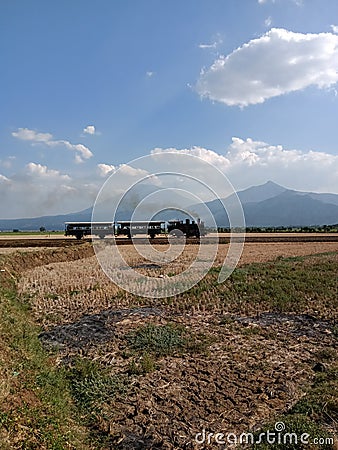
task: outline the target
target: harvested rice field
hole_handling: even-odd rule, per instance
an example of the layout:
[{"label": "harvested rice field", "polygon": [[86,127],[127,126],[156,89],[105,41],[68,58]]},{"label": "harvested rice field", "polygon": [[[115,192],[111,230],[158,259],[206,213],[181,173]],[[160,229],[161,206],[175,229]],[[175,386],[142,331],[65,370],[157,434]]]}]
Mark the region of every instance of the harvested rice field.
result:
[{"label": "harvested rice field", "polygon": [[[179,295],[161,298],[143,297],[128,293],[111,281],[101,269],[90,243],[62,248],[43,248],[28,252],[18,251],[0,255],[1,305],[2,319],[0,437],[2,448],[131,449],[319,448],[338,449],[335,435],[338,429],[338,375],[337,353],[338,323],[337,304],[338,242],[273,242],[267,243],[246,243],[238,266],[225,282],[218,284],[218,276],[229,246],[221,243],[211,269],[199,283]],[[188,245],[173,263],[149,262],[127,244],[119,248],[126,262],[141,274],[151,277],[171,278],[186,269],[196,257],[198,245]],[[277,431],[276,423],[283,424],[283,433],[309,434],[309,443],[268,443],[267,431]],[[165,245],[155,246],[159,253],[167,250]]]}]

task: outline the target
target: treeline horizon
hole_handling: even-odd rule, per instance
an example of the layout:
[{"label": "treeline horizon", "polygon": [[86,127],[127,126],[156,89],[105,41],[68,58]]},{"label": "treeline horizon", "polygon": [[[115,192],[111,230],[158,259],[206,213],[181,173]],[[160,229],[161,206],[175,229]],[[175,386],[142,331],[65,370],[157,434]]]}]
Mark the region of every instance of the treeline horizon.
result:
[{"label": "treeline horizon", "polygon": [[[306,232],[338,232],[338,224],[333,224],[331,225],[325,225],[303,226],[288,226],[266,227],[246,227],[245,230],[246,233],[258,233],[262,232],[266,233],[283,232],[295,232],[299,233]],[[239,231],[237,232],[242,232],[243,230],[235,227],[231,229],[230,227],[218,227],[217,230],[218,233],[227,233],[234,232]]]}]

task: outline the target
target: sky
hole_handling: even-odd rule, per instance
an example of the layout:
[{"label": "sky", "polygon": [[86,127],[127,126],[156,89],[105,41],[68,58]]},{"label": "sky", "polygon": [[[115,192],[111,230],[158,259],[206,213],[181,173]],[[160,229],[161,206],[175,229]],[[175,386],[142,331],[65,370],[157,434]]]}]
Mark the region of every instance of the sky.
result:
[{"label": "sky", "polygon": [[288,188],[305,191],[338,193],[338,153],[337,136],[338,100],[338,1],[332,0],[101,0],[95,2],[84,0],[0,0],[0,172],[1,218],[30,217],[79,211],[92,205],[103,183],[117,169],[123,167],[127,176],[133,177],[133,159],[168,152],[195,155],[219,168],[238,191],[271,180]]}]

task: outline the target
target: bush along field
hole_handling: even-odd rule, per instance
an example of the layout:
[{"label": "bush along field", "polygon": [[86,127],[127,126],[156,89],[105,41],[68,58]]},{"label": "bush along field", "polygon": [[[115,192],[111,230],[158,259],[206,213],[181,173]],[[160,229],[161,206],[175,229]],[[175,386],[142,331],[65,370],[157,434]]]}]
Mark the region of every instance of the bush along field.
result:
[{"label": "bush along field", "polygon": [[[224,284],[217,284],[219,267],[212,268],[207,276],[189,291],[177,296],[158,300],[141,298],[126,293],[115,286],[107,293],[89,255],[66,262],[60,251],[52,257],[51,250],[40,250],[38,258],[30,257],[30,267],[25,267],[23,257],[17,264],[13,255],[1,257],[0,324],[0,449],[166,449],[230,448],[277,449],[337,449],[336,434],[338,425],[337,292],[338,254],[330,253],[300,257],[280,258],[270,262],[241,265]],[[308,435],[307,443],[283,441],[283,434]],[[272,442],[268,430],[279,436],[279,441]],[[73,282],[83,268],[82,282]]]}]

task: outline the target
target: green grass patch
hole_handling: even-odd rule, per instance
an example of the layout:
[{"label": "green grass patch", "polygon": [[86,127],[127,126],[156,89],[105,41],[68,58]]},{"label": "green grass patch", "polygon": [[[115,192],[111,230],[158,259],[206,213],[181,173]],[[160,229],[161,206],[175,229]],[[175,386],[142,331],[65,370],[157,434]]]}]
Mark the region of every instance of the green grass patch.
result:
[{"label": "green grass patch", "polygon": [[337,293],[337,282],[338,262],[337,255],[328,254],[308,257],[280,258],[273,262],[261,264],[252,264],[235,270],[226,282],[216,287],[216,293],[225,305],[237,312],[241,312],[247,309],[254,311],[256,308],[284,313],[289,312],[310,312],[319,310],[329,316],[331,311],[336,311],[338,306]]},{"label": "green grass patch", "polygon": [[118,395],[126,393],[128,388],[128,379],[123,375],[110,374],[108,369],[99,364],[86,359],[79,359],[69,373],[69,377],[72,395],[79,406],[88,413],[96,411],[100,412],[104,404],[109,403]]},{"label": "green grass patch", "polygon": [[131,375],[144,375],[153,371],[156,370],[156,361],[153,355],[149,353],[145,352],[140,356],[136,357],[133,357],[129,364],[128,373]]},{"label": "green grass patch", "polygon": [[186,342],[184,336],[184,328],[180,327],[176,327],[170,324],[162,326],[151,324],[147,324],[132,332],[127,335],[127,340],[130,348],[137,351],[148,352],[155,354],[157,356],[163,356],[171,354],[183,348]]},{"label": "green grass patch", "polygon": [[0,393],[1,400],[0,413],[0,434],[1,448],[39,448],[43,449],[88,448],[86,442],[86,432],[76,419],[78,415],[72,398],[67,377],[66,369],[56,366],[55,357],[46,353],[42,347],[38,337],[40,330],[30,317],[30,307],[26,300],[18,297],[14,285],[9,289],[0,289],[0,353],[1,357],[0,374],[2,382]]},{"label": "green grass patch", "polygon": [[[255,433],[255,444],[251,448],[259,450],[272,449],[282,450],[305,449],[319,449],[334,450],[333,441],[334,434],[330,431],[335,429],[338,422],[338,366],[335,365],[322,372],[317,373],[311,386],[306,389],[303,396],[292,408],[288,413],[278,417],[274,423],[269,423],[261,430]],[[267,441],[267,436],[262,436],[261,443],[257,443],[260,433],[264,433],[268,430],[276,433],[275,426],[276,422],[281,422],[285,425],[285,429],[281,433],[281,442],[272,444]],[[293,440],[292,444],[287,436],[284,442],[285,433],[293,433],[297,435],[298,439],[297,446]],[[301,435],[306,433],[308,436],[308,444],[299,443]]]},{"label": "green grass patch", "polygon": [[195,335],[189,332],[182,326],[171,324],[161,325],[147,324],[130,333],[126,336],[129,347],[133,350],[139,353],[145,353],[159,357],[167,356],[176,353],[184,353],[189,352],[193,353],[198,352],[205,351],[211,342],[208,337],[202,334]]},{"label": "green grass patch", "polygon": [[[314,449],[333,450],[333,435],[329,433],[316,423],[304,416],[295,414],[296,415],[280,416],[274,423],[270,423],[254,434],[254,444],[250,447],[254,450],[299,450]],[[282,429],[280,432],[277,424],[283,424]]]},{"label": "green grass patch", "polygon": [[314,381],[311,387],[307,391],[305,396],[292,408],[291,413],[298,414],[302,414],[318,422],[329,425],[338,424],[338,365],[328,368],[326,371],[317,373]]}]

